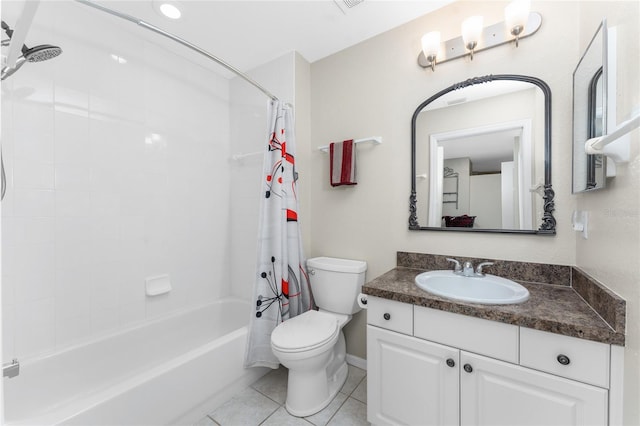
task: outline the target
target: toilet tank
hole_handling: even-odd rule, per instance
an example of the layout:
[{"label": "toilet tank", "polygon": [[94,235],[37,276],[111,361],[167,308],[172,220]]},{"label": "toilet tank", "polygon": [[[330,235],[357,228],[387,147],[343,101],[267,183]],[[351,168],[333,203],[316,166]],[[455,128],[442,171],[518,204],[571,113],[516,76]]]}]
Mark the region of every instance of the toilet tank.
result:
[{"label": "toilet tank", "polygon": [[360,308],[357,303],[357,297],[365,280],[367,265],[365,261],[334,258],[328,257],[318,257],[307,260],[307,269],[315,303],[320,309],[332,312],[349,315],[359,312]]}]

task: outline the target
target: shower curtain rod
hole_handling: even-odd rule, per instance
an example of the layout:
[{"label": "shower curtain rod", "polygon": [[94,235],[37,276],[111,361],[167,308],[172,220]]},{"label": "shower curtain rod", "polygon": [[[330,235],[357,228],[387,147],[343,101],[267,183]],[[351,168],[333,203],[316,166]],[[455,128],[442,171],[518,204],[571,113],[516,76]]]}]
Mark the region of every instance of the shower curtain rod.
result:
[{"label": "shower curtain rod", "polygon": [[233,66],[212,54],[189,42],[142,20],[127,14],[119,12],[95,3],[89,0],[76,0],[77,2],[94,8],[120,18],[131,22],[170,39],[212,60],[240,77],[261,91],[266,95],[273,100],[278,100],[278,98],[254,80]]}]

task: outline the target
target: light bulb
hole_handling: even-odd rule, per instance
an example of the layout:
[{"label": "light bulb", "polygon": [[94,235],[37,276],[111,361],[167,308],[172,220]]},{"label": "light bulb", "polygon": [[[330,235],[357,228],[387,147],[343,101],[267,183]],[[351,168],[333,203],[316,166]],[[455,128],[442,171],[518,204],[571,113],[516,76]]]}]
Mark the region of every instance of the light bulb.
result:
[{"label": "light bulb", "polygon": [[436,58],[439,52],[441,35],[439,31],[434,31],[425,34],[421,40],[423,53],[427,59],[431,64],[432,71],[435,69],[435,64]]},{"label": "light bulb", "polygon": [[510,33],[515,37],[517,47],[518,45],[519,37],[523,32],[529,17],[530,7],[530,0],[514,0],[505,7],[505,23]]},{"label": "light bulb", "polygon": [[462,24],[462,35],[464,43],[466,48],[471,51],[471,59],[473,59],[473,52],[477,45],[480,40],[482,34],[483,28],[483,16],[472,16],[465,20]]}]

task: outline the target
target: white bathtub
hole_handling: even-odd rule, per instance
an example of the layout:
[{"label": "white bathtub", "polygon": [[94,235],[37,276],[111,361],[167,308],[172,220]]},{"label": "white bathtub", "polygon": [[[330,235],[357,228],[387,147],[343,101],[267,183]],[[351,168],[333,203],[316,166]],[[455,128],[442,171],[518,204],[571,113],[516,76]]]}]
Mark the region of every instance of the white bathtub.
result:
[{"label": "white bathtub", "polygon": [[5,421],[7,425],[163,425],[187,424],[197,420],[265,373],[267,369],[244,369],[243,364],[250,305],[244,301],[228,299],[158,320],[42,358],[27,361],[21,364],[20,375],[11,379],[4,379]]}]

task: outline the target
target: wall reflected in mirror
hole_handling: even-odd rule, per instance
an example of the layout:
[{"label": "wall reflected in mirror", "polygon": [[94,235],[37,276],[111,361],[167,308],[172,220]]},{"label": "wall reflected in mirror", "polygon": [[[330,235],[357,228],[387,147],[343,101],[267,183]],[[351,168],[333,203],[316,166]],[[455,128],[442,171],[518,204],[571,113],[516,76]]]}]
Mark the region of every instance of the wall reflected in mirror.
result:
[{"label": "wall reflected in mirror", "polygon": [[545,95],[539,87],[528,82],[500,80],[470,86],[449,92],[429,103],[418,114],[415,127],[416,191],[418,223],[429,229],[442,228],[470,228],[475,230],[518,231],[537,231],[544,215],[545,153]]},{"label": "wall reflected in mirror", "polygon": [[600,136],[606,133],[606,96],[607,68],[604,60],[606,53],[606,22],[603,22],[599,27],[576,68],[573,75],[573,159],[572,192],[576,193],[604,188],[606,181],[606,158],[602,155],[587,155],[584,146],[588,139]]}]

